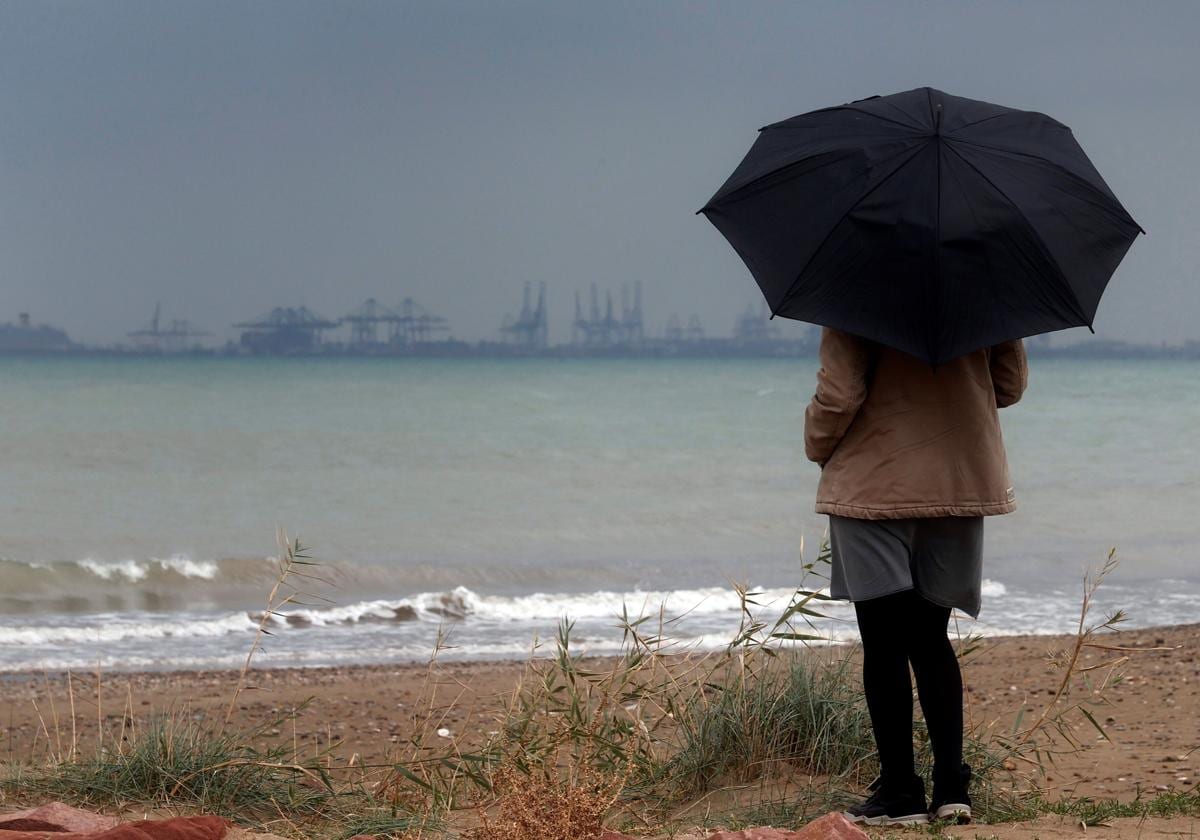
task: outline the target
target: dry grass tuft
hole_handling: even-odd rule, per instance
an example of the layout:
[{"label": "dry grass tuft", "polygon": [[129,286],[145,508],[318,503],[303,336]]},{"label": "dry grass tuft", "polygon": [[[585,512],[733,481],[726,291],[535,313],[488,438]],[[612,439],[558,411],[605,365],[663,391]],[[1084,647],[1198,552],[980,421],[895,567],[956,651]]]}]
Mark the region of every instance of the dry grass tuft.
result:
[{"label": "dry grass tuft", "polygon": [[552,774],[529,775],[511,764],[505,764],[490,774],[497,816],[489,817],[485,808],[479,808],[480,826],[463,831],[464,840],[582,840],[600,835],[604,829],[604,817],[616,801],[625,783],[624,775],[605,773],[587,766],[579,767],[572,780],[562,781]]}]

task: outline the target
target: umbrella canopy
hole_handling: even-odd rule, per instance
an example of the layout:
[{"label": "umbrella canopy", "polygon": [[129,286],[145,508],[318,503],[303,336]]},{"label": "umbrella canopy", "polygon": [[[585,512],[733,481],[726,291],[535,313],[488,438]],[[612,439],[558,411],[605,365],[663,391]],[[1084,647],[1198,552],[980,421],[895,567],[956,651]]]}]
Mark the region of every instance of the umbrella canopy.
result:
[{"label": "umbrella canopy", "polygon": [[863,336],[937,364],[1002,341],[1078,326],[1091,327],[1102,292],[1141,228],[1127,213],[1065,126],[1045,115],[954,96],[927,87],[810,112],[762,128],[741,164],[701,210],[745,261],[775,315],[832,327]]}]

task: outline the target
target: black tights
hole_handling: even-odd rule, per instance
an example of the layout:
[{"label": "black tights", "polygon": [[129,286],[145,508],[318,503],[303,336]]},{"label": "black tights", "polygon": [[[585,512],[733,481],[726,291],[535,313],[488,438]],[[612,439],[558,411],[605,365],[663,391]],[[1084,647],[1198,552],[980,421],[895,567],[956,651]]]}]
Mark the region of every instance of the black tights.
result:
[{"label": "black tights", "polygon": [[918,695],[931,740],[936,774],[956,774],[962,760],[963,720],[961,675],[957,658],[946,634],[950,611],[927,600],[914,589],[854,603],[863,646],[863,682],[884,781],[901,782],[911,777],[914,769],[912,685],[909,674],[909,662],[916,677]]}]

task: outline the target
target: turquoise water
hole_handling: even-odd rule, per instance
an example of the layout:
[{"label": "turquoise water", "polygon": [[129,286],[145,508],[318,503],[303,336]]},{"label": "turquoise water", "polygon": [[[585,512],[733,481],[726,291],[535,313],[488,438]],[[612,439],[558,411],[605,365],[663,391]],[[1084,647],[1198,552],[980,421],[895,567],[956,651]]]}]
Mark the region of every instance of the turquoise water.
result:
[{"label": "turquoise water", "polygon": [[[365,626],[404,635],[403,645],[375,648],[374,657],[422,646],[431,619],[459,613],[466,651],[491,654],[481,617],[490,610],[515,637],[567,610],[595,614],[597,642],[605,640],[604,620],[627,593],[707,593],[719,601],[734,580],[783,591],[798,585],[801,541],[811,558],[825,525],[811,510],[818,470],[803,458],[803,412],[815,380],[816,360],[328,360],[4,358],[0,364],[0,558],[8,585],[0,598],[0,667],[82,660],[99,644],[115,664],[222,663],[226,638],[241,639],[244,610],[261,606],[278,524],[310,545],[336,583],[332,598],[353,616],[314,615],[307,625],[346,627],[347,652],[360,651]],[[1200,504],[1200,365],[1184,362],[1035,360],[1026,398],[1001,414],[1020,511],[987,520],[985,575],[996,594],[979,619],[1011,632],[1021,623],[994,599],[1030,597],[1025,613],[1045,611],[1036,629],[1061,629],[1068,620],[1082,571],[1116,546],[1122,562],[1110,580],[1148,605],[1141,624],[1194,619],[1200,610],[1196,512]],[[193,630],[163,630],[181,616],[215,630],[199,642]],[[133,637],[158,639],[141,662],[121,647]],[[391,615],[380,604],[415,604],[415,614]],[[697,639],[719,632],[728,616],[724,617],[696,630]],[[1033,595],[1057,592],[1064,599],[1051,609]]]}]

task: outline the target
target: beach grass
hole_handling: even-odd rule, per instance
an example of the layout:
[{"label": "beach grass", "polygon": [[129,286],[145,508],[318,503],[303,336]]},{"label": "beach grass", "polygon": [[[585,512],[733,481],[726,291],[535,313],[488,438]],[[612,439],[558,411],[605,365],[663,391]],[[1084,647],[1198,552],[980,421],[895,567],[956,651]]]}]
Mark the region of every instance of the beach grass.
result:
[{"label": "beach grass", "polygon": [[[76,742],[74,693],[67,721],[47,697],[50,719],[42,719],[41,753],[9,759],[0,794],[16,801],[47,799],[118,810],[134,807],[210,812],[293,837],[406,836],[455,833],[469,840],[557,840],[593,836],[604,826],[642,834],[669,834],[685,826],[794,825],[854,802],[878,769],[860,678],[846,647],[826,644],[812,621],[821,616],[821,587],[800,588],[779,616],[763,620],[755,593],[738,586],[743,620],[725,648],[700,654],[680,646],[662,609],[655,615],[620,615],[624,638],[621,655],[596,660],[578,652],[571,620],[563,618],[547,652],[536,640],[515,688],[496,711],[495,733],[470,748],[438,736],[449,710],[433,698],[445,637],[440,627],[404,737],[385,768],[335,761],[331,751],[303,755],[296,745],[271,741],[287,724],[287,714],[254,723],[238,719],[237,699],[252,686],[253,658],[274,617],[308,598],[303,587],[319,579],[319,565],[281,531],[279,573],[224,716],[215,720],[180,712],[138,722],[130,697],[118,733],[100,737],[87,755]],[[1125,618],[1121,613],[1089,621],[1093,594],[1117,563],[1112,553],[1099,572],[1084,579],[1078,631],[1070,647],[1056,654],[1062,679],[1040,713],[1001,729],[968,706],[964,756],[975,770],[972,793],[976,822],[999,823],[1050,813],[1071,816],[1086,826],[1118,817],[1200,815],[1200,792],[1165,792],[1132,802],[1049,799],[1037,780],[1064,753],[1086,749],[1072,722],[1084,720],[1105,738],[1097,712],[1132,651],[1098,639]],[[926,732],[918,716],[914,734],[918,767],[928,780],[932,760]],[[956,644],[967,682],[981,639],[959,636]],[[818,576],[829,558],[826,544],[803,570]],[[1109,657],[1097,665],[1081,665],[1084,650],[1104,651]]]},{"label": "beach grass", "polygon": [[263,749],[257,746],[265,732],[279,721],[268,721],[251,729],[220,731],[206,722],[171,713],[153,718],[146,726],[134,729],[119,747],[38,768],[20,767],[7,786],[83,805],[122,808],[131,805],[158,807],[184,802],[207,813],[261,820],[273,818],[281,811],[300,815],[319,813],[335,793],[332,782],[319,762],[293,762],[285,745]]}]

